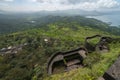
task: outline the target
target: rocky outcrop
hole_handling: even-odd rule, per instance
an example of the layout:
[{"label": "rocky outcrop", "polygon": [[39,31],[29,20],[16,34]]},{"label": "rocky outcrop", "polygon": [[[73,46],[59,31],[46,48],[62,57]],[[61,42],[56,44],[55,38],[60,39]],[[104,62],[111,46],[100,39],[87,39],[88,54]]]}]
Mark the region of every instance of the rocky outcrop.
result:
[{"label": "rocky outcrop", "polygon": [[[93,35],[95,36],[87,37],[86,36],[85,43],[84,47],[81,47],[77,49],[66,52],[59,52],[55,54],[52,55],[48,61],[47,68],[47,70],[48,74],[52,74],[62,72],[69,71],[76,68],[84,67],[83,64],[84,66],[83,62],[84,58],[86,58],[88,53],[90,53],[96,51],[98,53],[104,53],[109,51],[110,50],[108,44],[115,41],[120,41],[120,39],[116,39],[109,37],[107,37],[99,35]],[[94,38],[99,38],[98,44],[97,42],[95,45],[94,44],[93,46],[90,42],[90,40]],[[45,41],[47,41],[46,39]]]},{"label": "rocky outcrop", "polygon": [[84,65],[82,64],[83,60],[86,56],[87,54],[87,50],[84,48],[82,47],[71,51],[65,52],[60,52],[52,55],[48,62],[47,69],[48,74],[50,74],[62,72],[69,71],[73,69],[78,68]]},{"label": "rocky outcrop", "polygon": [[95,36],[87,37],[85,39],[85,44],[84,45],[88,51],[88,52],[92,52],[96,50],[95,49],[96,45],[92,45],[90,42],[91,39],[96,38],[101,38],[101,35],[93,35]]},{"label": "rocky outcrop", "polygon": [[[93,35],[95,36],[87,37],[86,36],[85,42],[85,46],[89,53],[95,51],[98,53],[102,53],[110,51],[109,50],[108,42],[109,43],[111,43],[113,39],[110,37],[104,37],[100,35]],[[90,40],[94,38],[100,38],[100,40],[98,41],[99,42],[94,45],[93,46],[90,42]]]},{"label": "rocky outcrop", "polygon": [[107,80],[120,80],[120,56],[111,67],[107,70],[103,76],[104,79]]},{"label": "rocky outcrop", "polygon": [[10,46],[6,48],[2,48],[0,51],[0,55],[11,54],[17,54],[19,50],[20,51],[21,51],[23,47],[27,45],[27,43],[23,43],[25,44],[21,44],[17,46]]}]

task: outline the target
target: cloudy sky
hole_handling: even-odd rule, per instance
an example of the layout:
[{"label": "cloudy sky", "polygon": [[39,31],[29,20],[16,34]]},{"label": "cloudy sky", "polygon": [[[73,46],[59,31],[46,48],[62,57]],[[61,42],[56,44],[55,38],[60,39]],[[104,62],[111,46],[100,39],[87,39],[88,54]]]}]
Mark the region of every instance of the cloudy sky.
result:
[{"label": "cloudy sky", "polygon": [[17,12],[22,11],[38,11],[45,10],[49,11],[62,10],[77,9],[88,11],[119,11],[120,9],[120,0],[0,0],[0,10],[11,11],[19,11]]}]

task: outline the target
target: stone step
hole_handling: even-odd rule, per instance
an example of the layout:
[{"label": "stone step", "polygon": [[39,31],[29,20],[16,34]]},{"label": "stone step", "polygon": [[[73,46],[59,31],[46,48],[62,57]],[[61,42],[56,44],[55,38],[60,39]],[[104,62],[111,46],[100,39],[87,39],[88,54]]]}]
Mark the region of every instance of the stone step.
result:
[{"label": "stone step", "polygon": [[78,59],[73,59],[75,60],[72,60],[66,63],[68,64],[65,65],[69,66],[82,62]]}]

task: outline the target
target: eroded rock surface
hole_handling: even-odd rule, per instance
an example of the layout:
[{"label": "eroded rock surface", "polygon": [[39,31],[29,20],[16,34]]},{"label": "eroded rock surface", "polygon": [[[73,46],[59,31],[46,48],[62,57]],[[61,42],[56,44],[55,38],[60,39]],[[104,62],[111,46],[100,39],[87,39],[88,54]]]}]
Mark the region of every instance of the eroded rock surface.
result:
[{"label": "eroded rock surface", "polygon": [[105,80],[120,80],[120,56],[113,65],[107,70],[103,76]]}]

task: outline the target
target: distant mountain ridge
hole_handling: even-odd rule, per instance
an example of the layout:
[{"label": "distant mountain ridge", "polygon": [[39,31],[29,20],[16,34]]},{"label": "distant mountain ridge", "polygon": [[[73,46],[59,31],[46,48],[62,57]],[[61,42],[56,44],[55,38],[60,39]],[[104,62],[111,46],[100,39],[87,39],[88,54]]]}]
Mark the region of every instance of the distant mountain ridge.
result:
[{"label": "distant mountain ridge", "polygon": [[42,14],[43,16],[43,13],[49,15],[49,14],[52,15],[50,14],[59,15],[75,15],[88,16],[95,16],[103,14],[102,13],[98,11],[94,10],[95,11],[88,11],[77,9],[70,9],[68,10],[63,10],[49,11],[45,11],[45,10],[33,12],[16,12],[8,11],[0,10],[0,13],[7,14],[14,13],[12,14],[16,13],[19,14],[24,13],[31,14],[35,13],[33,14]]},{"label": "distant mountain ridge", "polygon": [[109,32],[115,34],[120,35],[120,29],[116,27],[114,27],[108,26],[110,25],[106,23],[96,19],[92,18],[88,18],[81,16],[65,16],[61,15],[63,16],[48,15],[48,16],[40,14],[27,14],[29,15],[25,14],[27,15],[23,14],[19,15],[18,14],[10,15],[2,14],[4,15],[0,15],[0,33],[2,34],[6,33],[10,33],[18,31],[30,29],[37,28],[47,28],[47,25],[54,23],[59,23],[57,22],[64,23],[72,23],[74,22],[78,24],[79,25],[84,26],[82,27],[88,26],[92,28],[94,28]]}]

